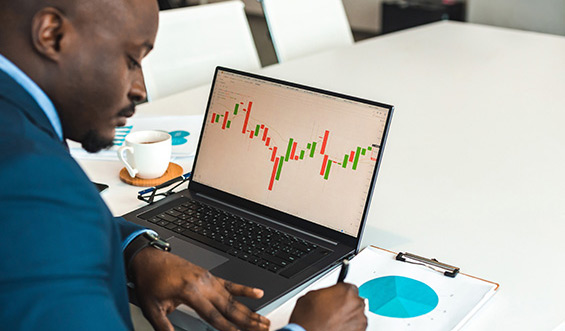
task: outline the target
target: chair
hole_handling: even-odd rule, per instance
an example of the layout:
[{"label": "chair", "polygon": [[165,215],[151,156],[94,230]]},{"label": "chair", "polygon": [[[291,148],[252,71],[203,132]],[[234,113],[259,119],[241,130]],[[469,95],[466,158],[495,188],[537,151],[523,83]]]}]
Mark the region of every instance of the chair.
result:
[{"label": "chair", "polygon": [[219,65],[230,67],[242,70],[255,70],[261,67],[259,59],[244,10],[244,4],[240,1],[227,1],[223,2],[169,10],[160,12],[160,21],[154,49],[143,61],[143,72],[149,100],[155,100],[188,89],[211,82],[215,67]]},{"label": "chair", "polygon": [[341,0],[260,0],[261,2],[276,54],[279,62],[283,62],[295,58],[338,47],[350,45],[353,43],[353,38],[347,17]]}]

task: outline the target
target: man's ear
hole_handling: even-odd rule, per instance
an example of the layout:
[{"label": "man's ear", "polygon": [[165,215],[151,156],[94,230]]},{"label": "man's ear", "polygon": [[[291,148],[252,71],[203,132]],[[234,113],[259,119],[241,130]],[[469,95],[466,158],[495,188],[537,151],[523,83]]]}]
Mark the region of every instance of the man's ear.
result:
[{"label": "man's ear", "polygon": [[70,29],[70,23],[66,18],[62,12],[55,8],[51,7],[48,7],[41,10],[35,14],[32,20],[32,28],[31,35],[34,48],[41,54],[54,61],[58,61],[60,58],[60,53],[62,44]]}]

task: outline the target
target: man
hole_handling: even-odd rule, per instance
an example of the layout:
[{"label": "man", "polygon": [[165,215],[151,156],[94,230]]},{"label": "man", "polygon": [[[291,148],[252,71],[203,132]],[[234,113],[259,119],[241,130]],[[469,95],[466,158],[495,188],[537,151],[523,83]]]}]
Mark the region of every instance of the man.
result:
[{"label": "man", "polygon": [[[135,287],[134,294],[148,320],[156,330],[173,330],[166,314],[182,303],[189,305],[205,320],[220,330],[268,330],[269,321],[236,301],[235,296],[261,298],[263,291],[223,280],[173,254],[143,244],[146,230],[118,218],[113,217],[84,173],[69,154],[64,142],[65,138],[80,142],[85,149],[92,152],[111,146],[116,126],[124,125],[135,110],[134,103],[146,98],[140,61],[151,50],[157,30],[158,10],[156,0],[0,0],[0,215],[4,252],[0,261],[0,325],[3,330],[115,330],[132,329],[127,300],[126,273]],[[340,284],[328,289],[312,292],[299,300],[290,320],[288,330],[365,330],[364,304],[353,285]]]}]

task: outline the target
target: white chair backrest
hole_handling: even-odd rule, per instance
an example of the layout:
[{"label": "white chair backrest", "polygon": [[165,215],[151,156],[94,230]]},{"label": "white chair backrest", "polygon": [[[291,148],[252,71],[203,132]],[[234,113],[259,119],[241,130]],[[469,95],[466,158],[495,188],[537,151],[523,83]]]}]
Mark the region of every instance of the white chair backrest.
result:
[{"label": "white chair backrest", "polygon": [[353,38],[348,20],[341,0],[261,0],[263,9],[277,57],[280,62],[334,48],[353,44]]},{"label": "white chair backrest", "polygon": [[242,70],[255,70],[261,67],[258,55],[244,10],[244,4],[240,1],[228,1],[218,3],[168,10],[160,12],[159,28],[153,51],[143,60],[143,71],[149,100],[153,100],[201,85],[212,81],[215,67],[219,65]]}]

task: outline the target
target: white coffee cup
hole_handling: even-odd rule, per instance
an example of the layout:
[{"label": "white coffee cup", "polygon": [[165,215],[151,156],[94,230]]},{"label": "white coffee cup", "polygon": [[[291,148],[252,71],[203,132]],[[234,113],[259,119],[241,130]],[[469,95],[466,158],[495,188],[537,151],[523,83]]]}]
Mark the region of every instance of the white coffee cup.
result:
[{"label": "white coffee cup", "polygon": [[156,131],[139,131],[128,134],[125,139],[125,146],[120,147],[117,153],[119,158],[125,165],[126,169],[131,177],[136,177],[144,179],[151,179],[161,177],[167,169],[171,158],[172,146],[172,136],[166,132],[154,130]]}]

